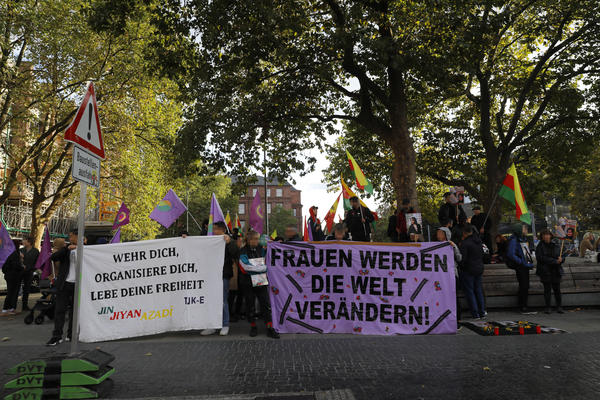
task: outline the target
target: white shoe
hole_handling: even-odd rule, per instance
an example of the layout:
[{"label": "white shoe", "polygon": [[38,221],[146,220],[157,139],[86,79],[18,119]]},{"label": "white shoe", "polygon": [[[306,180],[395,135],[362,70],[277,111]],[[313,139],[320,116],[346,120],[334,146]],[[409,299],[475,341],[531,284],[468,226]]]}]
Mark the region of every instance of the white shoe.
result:
[{"label": "white shoe", "polygon": [[207,336],[212,335],[216,333],[216,329],[206,329],[204,330],[203,330],[199,333],[203,336]]},{"label": "white shoe", "polygon": [[221,328],[220,332],[220,336],[227,336],[229,332],[229,327],[227,326],[222,328]]}]

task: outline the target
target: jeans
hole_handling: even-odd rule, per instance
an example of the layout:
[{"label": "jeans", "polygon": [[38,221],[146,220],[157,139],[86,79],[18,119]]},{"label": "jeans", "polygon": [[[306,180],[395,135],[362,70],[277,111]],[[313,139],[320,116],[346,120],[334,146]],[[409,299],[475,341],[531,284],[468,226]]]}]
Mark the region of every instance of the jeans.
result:
[{"label": "jeans", "polygon": [[4,303],[3,310],[9,310],[16,309],[21,279],[21,273],[17,272],[11,272],[4,275],[7,287],[7,292],[6,297]]},{"label": "jeans", "polygon": [[70,282],[64,282],[63,288],[59,290],[56,296],[54,324],[53,337],[62,337],[66,313],[69,312],[69,322],[67,334],[68,337],[72,337],[73,321],[73,315],[74,293],[75,284]]},{"label": "jeans", "polygon": [[229,284],[229,279],[223,279],[223,321],[222,326],[224,327],[228,327],[229,325],[229,308],[228,304]]},{"label": "jeans", "polygon": [[557,307],[561,307],[561,299],[560,282],[554,283],[547,283],[543,283],[544,288],[544,292],[545,306],[547,307],[551,307],[551,291],[553,291],[555,298]]},{"label": "jeans", "polygon": [[31,285],[33,278],[34,270],[25,270],[22,275],[23,288],[22,297],[22,305],[23,309],[28,308],[28,302],[29,294],[31,291]]},{"label": "jeans", "polygon": [[519,308],[523,309],[527,307],[528,300],[529,280],[530,269],[528,268],[519,266],[516,270],[516,277],[519,285],[518,294],[518,300]]},{"label": "jeans", "polygon": [[460,279],[468,301],[473,318],[483,317],[485,313],[484,306],[484,301],[482,287],[482,275],[472,275],[463,271],[460,275]]}]

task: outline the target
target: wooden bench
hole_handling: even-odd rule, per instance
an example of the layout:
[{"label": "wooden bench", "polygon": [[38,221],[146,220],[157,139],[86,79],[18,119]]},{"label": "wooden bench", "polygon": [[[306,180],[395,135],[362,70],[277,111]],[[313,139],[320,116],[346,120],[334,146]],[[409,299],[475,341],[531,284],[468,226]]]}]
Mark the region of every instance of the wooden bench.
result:
[{"label": "wooden bench", "polygon": [[[583,260],[569,257],[563,265],[564,275],[561,284],[563,306],[600,306],[600,264],[583,262]],[[514,270],[509,269],[505,264],[489,264],[484,267],[483,286],[487,308],[497,308],[518,307],[518,302],[517,296],[518,286]],[[544,307],[543,286],[534,269],[530,272],[529,307]],[[459,292],[462,307],[467,307],[467,303],[463,293]]]}]

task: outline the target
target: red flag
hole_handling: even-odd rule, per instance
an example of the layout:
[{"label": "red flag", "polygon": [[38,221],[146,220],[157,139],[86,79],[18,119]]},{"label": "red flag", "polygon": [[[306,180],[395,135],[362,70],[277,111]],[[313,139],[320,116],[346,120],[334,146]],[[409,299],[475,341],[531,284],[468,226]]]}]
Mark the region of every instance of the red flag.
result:
[{"label": "red flag", "polygon": [[303,241],[309,241],[309,235],[307,221],[306,217],[305,215],[304,224]]}]

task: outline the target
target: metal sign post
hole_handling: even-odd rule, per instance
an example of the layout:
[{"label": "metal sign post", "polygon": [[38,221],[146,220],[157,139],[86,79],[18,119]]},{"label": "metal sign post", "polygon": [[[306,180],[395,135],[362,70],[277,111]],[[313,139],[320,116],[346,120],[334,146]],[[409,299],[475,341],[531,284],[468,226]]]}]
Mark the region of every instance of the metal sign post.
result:
[{"label": "metal sign post", "polygon": [[79,350],[79,316],[80,296],[82,272],[82,264],[84,247],[85,233],[85,212],[87,188],[87,184],[83,182],[80,182],[80,198],[78,222],[78,234],[76,254],[76,275],[74,293],[72,330],[73,329],[71,341],[71,354],[76,354]]}]

